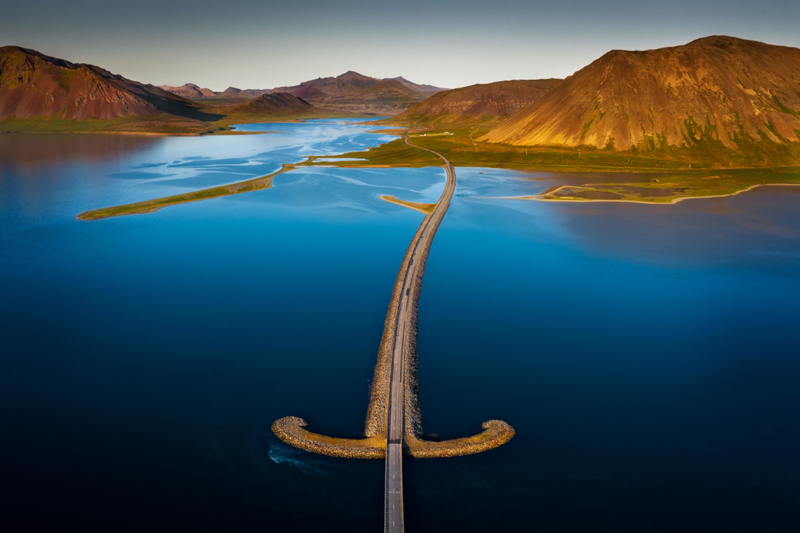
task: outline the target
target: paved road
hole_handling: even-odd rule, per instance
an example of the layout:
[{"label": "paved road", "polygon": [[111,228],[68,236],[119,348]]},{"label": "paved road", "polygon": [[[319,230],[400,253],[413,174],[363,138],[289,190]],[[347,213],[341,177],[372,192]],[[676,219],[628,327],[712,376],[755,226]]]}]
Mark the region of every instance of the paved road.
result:
[{"label": "paved road", "polygon": [[456,186],[456,177],[454,169],[448,160],[438,153],[412,144],[404,134],[405,141],[408,145],[435,154],[444,161],[447,175],[446,187],[433,212],[423,220],[420,232],[416,235],[409,248],[411,257],[403,277],[398,280],[402,288],[393,341],[390,382],[385,483],[385,532],[390,533],[403,532],[402,455],[404,427],[404,398],[403,365],[406,344],[404,340],[411,326],[409,322],[409,310],[415,309],[418,304],[416,294],[411,293],[412,284],[417,274],[417,270],[427,257],[429,246],[448,207]]}]

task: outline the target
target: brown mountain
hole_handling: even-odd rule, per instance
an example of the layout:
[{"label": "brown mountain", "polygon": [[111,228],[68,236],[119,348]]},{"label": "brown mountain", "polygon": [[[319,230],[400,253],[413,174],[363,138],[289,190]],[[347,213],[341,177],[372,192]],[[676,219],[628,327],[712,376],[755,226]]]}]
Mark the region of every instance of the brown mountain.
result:
[{"label": "brown mountain", "polygon": [[723,36],[715,36],[697,40],[683,46],[636,52],[614,50],[569,77],[546,96],[496,127],[479,140],[516,145],[614,146],[618,149],[627,149],[633,146],[691,146],[704,141],[720,142],[728,148],[741,147],[756,140],[768,140],[778,143],[800,140],[800,50]]},{"label": "brown mountain", "polygon": [[247,89],[243,90],[233,87],[228,87],[226,90],[220,93],[216,94],[216,97],[222,99],[233,99],[237,98],[242,99],[252,99],[270,92],[269,90],[253,89]]},{"label": "brown mountain", "polygon": [[160,115],[166,114],[196,120],[212,120],[219,117],[209,113],[199,106],[185,99],[156,87],[139,83],[111,73],[96,66],[85,64],[75,64],[30,50],[12,46],[0,47],[0,120],[15,118],[49,118],[82,120],[87,119],[112,119],[120,117]]},{"label": "brown mountain", "polygon": [[474,85],[466,87],[439,92],[389,120],[393,123],[448,126],[455,125],[483,125],[497,123],[512,115],[524,107],[537,101],[563,81],[555,78],[543,80],[516,80]]},{"label": "brown mountain", "polygon": [[416,84],[401,77],[383,80],[362,75],[356,72],[349,71],[339,76],[323,78],[304,82],[297,86],[275,88],[271,92],[286,92],[307,100],[317,106],[357,113],[382,114],[394,115],[441,89],[427,85]]},{"label": "brown mountain", "polygon": [[[434,93],[442,91],[447,89],[439,88],[434,86],[422,84],[417,84],[406,79],[400,76],[391,79],[399,82],[410,89],[416,92],[427,93]],[[385,79],[389,81],[389,78]]]},{"label": "brown mountain", "polygon": [[331,109],[343,110],[355,113],[363,113],[375,115],[396,115],[425,98],[428,93],[422,93],[414,91],[398,81],[390,79],[391,80],[381,80],[368,88],[345,95],[334,97],[330,97],[313,101],[316,105]]},{"label": "brown mountain", "polygon": [[318,111],[322,111],[304,100],[287,93],[277,93],[273,94],[264,94],[243,104],[222,107],[218,108],[227,114],[266,115],[274,116],[287,115],[299,115],[312,114]]},{"label": "brown mountain", "polygon": [[341,96],[354,93],[366,89],[379,82],[380,80],[371,77],[365,76],[353,71],[349,71],[339,76],[322,78],[303,82],[297,86],[283,87],[275,88],[270,92],[283,92],[290,93],[302,88],[312,88],[323,93],[327,96]]},{"label": "brown mountain", "polygon": [[340,103],[353,104],[374,103],[405,102],[416,97],[419,98],[418,93],[410,89],[396,80],[381,80],[367,88],[362,90],[352,92],[348,94],[336,97],[327,97],[321,100],[324,104],[333,105]]},{"label": "brown mountain", "polygon": [[216,98],[217,94],[209,89],[200,87],[191,83],[189,83],[182,86],[176,87],[163,85],[158,87],[164,90],[182,97],[191,99],[208,98]]},{"label": "brown mountain", "polygon": [[331,96],[314,87],[310,86],[300,86],[287,92],[292,95],[306,100],[311,99],[319,99]]}]

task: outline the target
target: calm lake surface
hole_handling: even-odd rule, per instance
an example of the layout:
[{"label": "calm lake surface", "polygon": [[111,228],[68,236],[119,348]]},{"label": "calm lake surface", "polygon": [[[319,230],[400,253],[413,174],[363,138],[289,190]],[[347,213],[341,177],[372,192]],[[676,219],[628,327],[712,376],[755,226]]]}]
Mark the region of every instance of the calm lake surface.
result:
[{"label": "calm lake surface", "polygon": [[[295,450],[274,439],[268,426],[283,415],[303,416],[315,432],[355,437],[362,433],[369,388],[393,283],[422,214],[378,199],[384,193],[410,201],[435,202],[445,185],[444,169],[303,169],[276,176],[272,189],[164,209],[158,213],[88,222],[74,219],[82,211],[263,176],[306,155],[333,155],[390,140],[349,121],[243,127],[280,133],[234,137],[168,138],[62,135],[0,135],[0,465],[4,493],[0,506],[3,530],[346,531],[381,531],[384,462],[332,459]],[[530,173],[457,167],[458,189],[430,252],[420,304],[419,373],[424,430],[444,438],[475,434],[483,421],[499,417],[518,431],[507,445],[484,454],[452,459],[404,461],[407,531],[798,531],[800,522],[800,188],[761,188],[736,197],[682,202],[673,206],[550,203],[492,198],[535,194],[557,183],[581,183],[603,177]]]}]

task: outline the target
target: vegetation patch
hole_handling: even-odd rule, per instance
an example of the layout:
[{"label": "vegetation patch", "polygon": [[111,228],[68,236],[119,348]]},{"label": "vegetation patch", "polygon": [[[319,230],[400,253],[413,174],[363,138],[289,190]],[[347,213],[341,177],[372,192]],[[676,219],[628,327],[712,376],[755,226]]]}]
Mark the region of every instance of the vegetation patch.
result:
[{"label": "vegetation patch", "polygon": [[269,175],[232,184],[177,195],[117,206],[87,211],[78,215],[77,218],[83,220],[95,220],[119,216],[153,213],[165,207],[197,201],[216,198],[258,190],[269,189],[272,185],[273,178],[279,174],[294,169],[296,165],[284,164],[281,170]]},{"label": "vegetation patch", "polygon": [[795,186],[800,185],[800,167],[784,169],[737,171],[722,175],[717,175],[689,172],[678,174],[665,174],[646,183],[614,183],[590,184],[578,186],[568,185],[555,187],[537,196],[518,198],[535,200],[584,202],[591,201],[611,201],[660,204],[673,204],[687,199],[730,196],[744,192],[760,186],[777,185]]}]

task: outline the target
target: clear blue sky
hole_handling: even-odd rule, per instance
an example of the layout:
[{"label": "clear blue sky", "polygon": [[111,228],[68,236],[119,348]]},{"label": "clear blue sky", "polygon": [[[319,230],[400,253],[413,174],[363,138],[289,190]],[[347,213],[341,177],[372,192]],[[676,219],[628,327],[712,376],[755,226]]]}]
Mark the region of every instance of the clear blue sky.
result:
[{"label": "clear blue sky", "polygon": [[415,82],[451,87],[502,80],[566,77],[611,49],[645,49],[682,44],[706,35],[723,34],[800,48],[800,0],[656,0],[494,0],[405,0],[398,2],[351,0],[300,0],[276,2],[265,0],[141,0],[122,3],[108,0],[0,0],[0,45],[15,44],[73,61],[92,63],[140,82],[177,85],[190,82],[219,91],[231,85],[241,88],[269,88],[353,70],[376,77],[403,76]]}]

